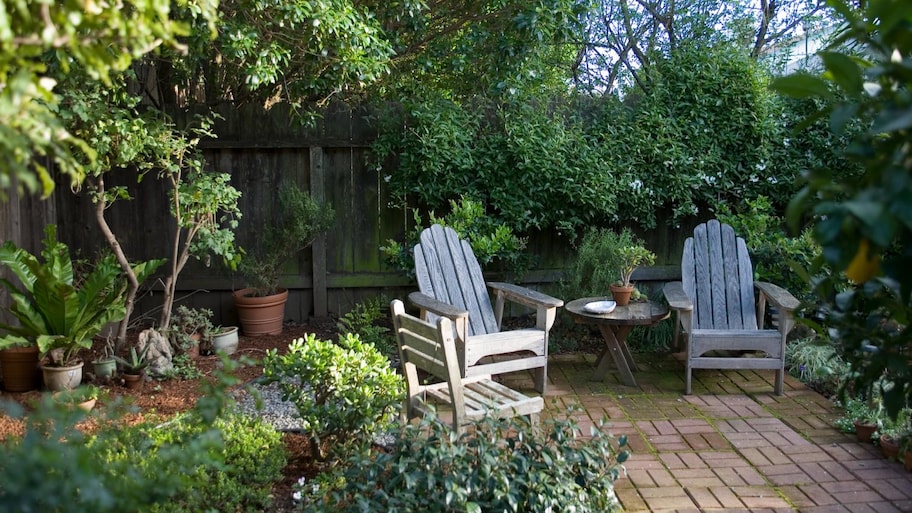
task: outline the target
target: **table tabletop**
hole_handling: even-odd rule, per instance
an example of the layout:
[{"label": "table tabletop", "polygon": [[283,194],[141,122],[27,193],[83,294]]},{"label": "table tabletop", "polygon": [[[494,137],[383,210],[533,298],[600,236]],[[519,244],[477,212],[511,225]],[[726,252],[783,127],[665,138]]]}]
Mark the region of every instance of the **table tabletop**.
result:
[{"label": "table tabletop", "polygon": [[617,306],[612,312],[605,314],[590,313],[584,310],[585,305],[591,302],[597,301],[612,300],[608,297],[589,297],[577,299],[567,303],[564,307],[578,323],[587,324],[604,324],[622,326],[634,326],[655,324],[669,316],[669,310],[667,306],[654,301],[634,301],[624,306]]}]

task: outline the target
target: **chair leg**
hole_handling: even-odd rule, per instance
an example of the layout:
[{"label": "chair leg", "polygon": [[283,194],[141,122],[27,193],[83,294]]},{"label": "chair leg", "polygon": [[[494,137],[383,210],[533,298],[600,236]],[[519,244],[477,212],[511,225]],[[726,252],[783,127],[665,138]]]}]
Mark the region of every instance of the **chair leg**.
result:
[{"label": "chair leg", "polygon": [[692,391],[691,387],[692,373],[692,369],[688,361],[686,368],[685,375],[685,390],[684,395],[690,395]]},{"label": "chair leg", "polygon": [[533,375],[535,384],[535,390],[542,395],[544,395],[546,391],[547,381],[547,367],[542,367],[535,370]]},{"label": "chair leg", "polygon": [[781,368],[775,371],[775,382],[774,389],[775,395],[780,396],[783,394],[784,382],[784,372]]}]

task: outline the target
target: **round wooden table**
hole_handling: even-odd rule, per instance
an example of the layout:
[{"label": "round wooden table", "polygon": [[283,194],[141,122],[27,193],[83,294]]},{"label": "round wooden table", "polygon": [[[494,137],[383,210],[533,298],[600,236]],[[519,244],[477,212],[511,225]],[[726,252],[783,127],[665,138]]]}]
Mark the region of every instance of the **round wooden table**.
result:
[{"label": "round wooden table", "polygon": [[584,309],[586,304],[597,301],[611,300],[611,297],[589,297],[574,300],[563,306],[576,323],[597,325],[605,342],[605,347],[596,361],[596,368],[593,379],[602,381],[609,369],[608,359],[604,355],[610,354],[620,374],[621,382],[626,385],[636,387],[637,385],[633,372],[638,370],[626,342],[627,337],[634,326],[652,326],[669,317],[669,310],[665,305],[652,301],[644,301],[632,302],[624,306],[617,306],[612,312],[605,314],[590,313]]}]

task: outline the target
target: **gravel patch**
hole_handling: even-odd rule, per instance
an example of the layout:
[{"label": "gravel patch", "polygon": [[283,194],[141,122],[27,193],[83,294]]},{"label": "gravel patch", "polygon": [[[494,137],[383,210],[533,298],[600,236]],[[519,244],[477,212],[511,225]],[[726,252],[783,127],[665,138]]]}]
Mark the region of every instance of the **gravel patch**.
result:
[{"label": "gravel patch", "polygon": [[[257,401],[254,394],[250,393],[245,387],[236,391],[235,396],[239,413],[246,415],[260,418],[274,427],[278,432],[302,432],[301,419],[293,402],[282,400],[282,394],[279,383],[273,383],[266,385],[253,381],[247,385],[259,394],[261,403],[261,409],[257,409]],[[395,437],[393,433],[376,433],[373,439],[374,444],[384,448],[391,448],[395,442]]]}]

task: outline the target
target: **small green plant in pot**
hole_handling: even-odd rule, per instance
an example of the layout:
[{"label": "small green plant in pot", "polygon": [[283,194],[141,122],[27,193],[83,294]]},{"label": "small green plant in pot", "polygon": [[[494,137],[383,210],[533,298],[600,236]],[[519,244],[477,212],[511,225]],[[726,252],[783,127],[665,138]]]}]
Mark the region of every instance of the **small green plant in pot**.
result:
[{"label": "small green plant in pot", "polygon": [[114,341],[110,338],[106,338],[102,354],[93,361],[93,368],[96,379],[109,379],[113,377],[116,372],[116,361],[114,358]]},{"label": "small green plant in pot", "polygon": [[192,360],[199,356],[200,345],[208,343],[216,329],[210,320],[213,314],[210,309],[197,309],[181,305],[176,308],[167,331],[168,340],[174,350],[187,354]]},{"label": "small green plant in pot", "polygon": [[628,230],[624,229],[619,236],[615,252],[611,258],[618,272],[618,280],[610,287],[614,298],[618,305],[627,305],[634,289],[631,279],[633,273],[639,266],[655,264],[655,254],[644,247],[642,241],[636,237]]},{"label": "small green plant in pot", "polygon": [[316,201],[307,193],[294,185],[282,187],[279,193],[278,211],[273,213],[273,222],[265,227],[257,246],[253,247],[241,261],[238,268],[247,281],[249,287],[234,292],[233,297],[244,334],[252,336],[281,333],[284,316],[284,308],[288,292],[280,287],[280,278],[283,267],[301,251],[311,245],[316,238],[330,227],[334,218],[334,211],[326,205]]},{"label": "small green plant in pot", "polygon": [[[67,246],[56,239],[56,225],[47,225],[41,259],[7,241],[0,249],[0,263],[10,269],[21,282],[21,287],[6,280],[0,281],[10,294],[12,303],[8,310],[19,322],[18,326],[0,325],[8,334],[0,339],[0,348],[36,345],[47,362],[43,367],[46,385],[53,390],[74,388],[81,382],[83,364],[78,355],[79,351],[91,348],[93,337],[99,333],[106,324],[122,319],[125,313],[125,293],[127,284],[120,267],[111,254],[99,259],[84,276],[77,276]],[[145,278],[156,266],[140,264],[135,267],[141,277]]]},{"label": "small green plant in pot", "polygon": [[139,352],[135,346],[130,348],[129,356],[126,359],[119,356],[114,356],[120,366],[123,374],[125,386],[130,389],[141,389],[143,382],[145,369],[149,366],[149,362],[146,357],[149,349],[152,345],[146,345]]}]

